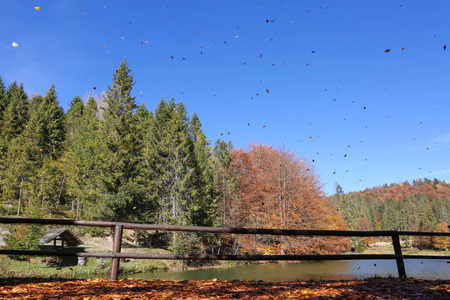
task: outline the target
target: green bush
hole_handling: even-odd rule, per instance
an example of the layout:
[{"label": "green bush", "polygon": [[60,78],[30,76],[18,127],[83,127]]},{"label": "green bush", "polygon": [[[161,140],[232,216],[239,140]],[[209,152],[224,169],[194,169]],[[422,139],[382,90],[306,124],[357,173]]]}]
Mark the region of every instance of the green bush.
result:
[{"label": "green bush", "polygon": [[[20,224],[13,227],[10,231],[11,233],[4,238],[5,244],[7,247],[7,249],[16,250],[39,250],[39,241],[42,236],[42,229],[37,225],[32,225]],[[11,257],[14,259],[23,259],[26,257],[23,255],[12,255]]]}]

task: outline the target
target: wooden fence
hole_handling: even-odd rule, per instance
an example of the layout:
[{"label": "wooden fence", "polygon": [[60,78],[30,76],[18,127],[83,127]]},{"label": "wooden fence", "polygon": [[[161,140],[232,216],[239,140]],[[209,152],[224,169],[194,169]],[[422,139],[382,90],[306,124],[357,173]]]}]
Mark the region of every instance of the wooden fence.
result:
[{"label": "wooden fence", "polygon": [[[399,277],[403,279],[407,277],[404,264],[404,258],[409,259],[450,259],[450,256],[403,255],[401,249],[399,236],[450,236],[450,232],[425,232],[403,231],[349,231],[327,230],[300,230],[243,228],[182,226],[172,225],[146,224],[112,222],[45,219],[7,218],[0,218],[0,223],[9,224],[23,223],[28,224],[57,225],[92,226],[101,227],[110,227],[114,232],[114,241],[111,253],[66,252],[56,251],[0,250],[0,254],[13,255],[62,256],[92,257],[103,258],[111,258],[111,267],[110,280],[118,280],[120,258],[149,259],[184,260],[268,260],[272,261],[281,260],[370,260],[396,259]],[[225,255],[203,254],[160,254],[126,253],[121,252],[123,229],[154,230],[179,231],[222,234],[226,233],[239,234],[259,234],[293,236],[332,236],[363,237],[376,236],[391,237],[395,254],[356,254],[334,255]]]}]

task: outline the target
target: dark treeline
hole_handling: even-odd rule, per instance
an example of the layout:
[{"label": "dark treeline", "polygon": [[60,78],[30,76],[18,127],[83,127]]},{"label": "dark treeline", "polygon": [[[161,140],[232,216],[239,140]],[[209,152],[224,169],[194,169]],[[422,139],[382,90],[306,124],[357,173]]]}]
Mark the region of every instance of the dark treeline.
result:
[{"label": "dark treeline", "polygon": [[[333,197],[339,204],[340,209],[349,230],[388,230],[411,231],[448,231],[448,224],[450,224],[450,184],[435,179],[432,181],[426,178],[422,180],[415,180],[410,184],[408,181],[398,184],[385,185],[381,187],[377,187],[358,192],[344,194],[342,188],[337,184],[336,193]],[[426,238],[416,238],[409,239],[404,237],[406,242],[422,248],[427,248],[431,247],[440,248],[435,241],[447,240],[443,238],[434,239]],[[446,246],[441,249],[449,248],[450,245],[447,241]]]},{"label": "dark treeline", "polygon": [[[321,190],[321,185],[312,168],[291,153],[264,146],[255,146],[248,150],[233,150],[232,143],[219,140],[213,145],[207,140],[198,117],[195,113],[189,117],[183,102],[161,100],[153,113],[143,105],[138,106],[131,92],[134,84],[133,75],[125,59],[114,73],[112,84],[99,101],[91,97],[84,101],[79,97],[73,98],[66,113],[59,104],[54,85],[50,88],[45,96],[35,95],[30,99],[21,84],[13,82],[7,88],[0,78],[0,198],[2,215],[39,218],[60,218],[206,226],[266,226],[290,228],[344,228],[342,218]],[[244,239],[237,239],[233,236],[217,237],[176,233],[166,233],[161,236],[163,246],[175,252],[197,251],[221,251],[266,253],[292,252],[311,253],[319,241],[298,244],[294,247],[290,240],[257,237],[249,243]],[[336,253],[345,250],[347,244],[341,238],[323,244],[320,251]],[[258,185],[249,185],[248,179],[250,175]],[[265,207],[270,207],[274,213],[270,215]],[[254,218],[260,214],[268,214],[261,218]],[[301,189],[295,182],[303,182]]]}]

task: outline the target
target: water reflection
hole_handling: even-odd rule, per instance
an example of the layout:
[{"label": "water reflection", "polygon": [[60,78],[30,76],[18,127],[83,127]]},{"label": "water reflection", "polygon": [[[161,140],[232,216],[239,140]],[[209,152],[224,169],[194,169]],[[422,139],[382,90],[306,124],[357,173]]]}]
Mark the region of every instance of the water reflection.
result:
[{"label": "water reflection", "polygon": [[[159,272],[128,275],[122,275],[121,278],[157,279],[180,280],[205,280],[215,278],[222,280],[260,280],[276,282],[318,280],[332,280],[362,278],[377,276],[384,277],[390,276],[394,277],[398,276],[396,264],[394,260],[362,261],[347,260],[349,261],[331,261],[296,263],[289,263],[258,265],[250,265],[216,269],[210,269],[179,272]],[[405,260],[405,266],[408,277],[427,279],[450,279],[450,264],[445,260]]]}]

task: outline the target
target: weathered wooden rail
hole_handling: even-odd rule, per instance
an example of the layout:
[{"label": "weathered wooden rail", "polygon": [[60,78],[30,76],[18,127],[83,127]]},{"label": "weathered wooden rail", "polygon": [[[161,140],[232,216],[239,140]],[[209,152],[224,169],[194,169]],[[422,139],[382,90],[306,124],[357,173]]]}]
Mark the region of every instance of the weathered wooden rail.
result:
[{"label": "weathered wooden rail", "polygon": [[[450,236],[450,232],[426,232],[404,231],[349,231],[327,230],[301,230],[279,229],[236,228],[222,227],[207,227],[130,223],[95,221],[44,219],[6,218],[0,218],[0,223],[7,224],[18,224],[66,225],[85,226],[110,227],[114,232],[114,241],[111,253],[64,252],[56,251],[0,250],[0,254],[14,255],[59,256],[66,256],[112,258],[110,280],[118,280],[120,258],[148,259],[185,260],[299,260],[373,260],[396,259],[398,273],[400,278],[406,278],[406,272],[403,259],[450,259],[450,256],[403,255],[401,249],[399,236],[403,235],[424,236]],[[358,237],[379,236],[391,236],[395,254],[357,254],[335,255],[224,255],[202,254],[159,254],[125,253],[121,252],[123,229],[154,230],[179,231],[224,234],[222,233],[245,234],[259,234],[293,236],[337,236]]]}]

